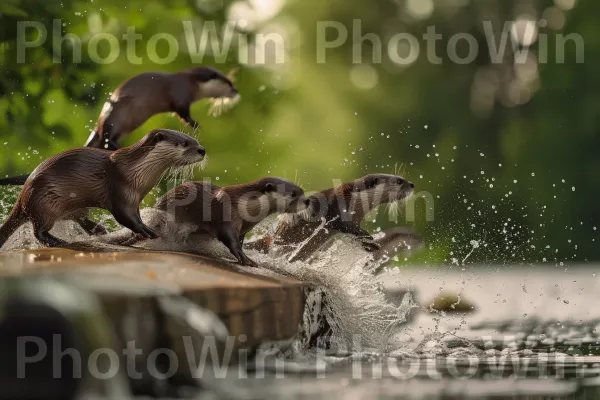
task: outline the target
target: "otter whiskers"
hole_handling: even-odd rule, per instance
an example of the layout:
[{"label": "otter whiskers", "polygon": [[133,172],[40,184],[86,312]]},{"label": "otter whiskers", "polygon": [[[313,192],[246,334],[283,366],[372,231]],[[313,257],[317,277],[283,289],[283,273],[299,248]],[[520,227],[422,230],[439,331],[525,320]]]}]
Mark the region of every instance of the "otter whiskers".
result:
[{"label": "otter whiskers", "polygon": [[397,200],[388,204],[388,215],[390,216],[390,220],[397,221],[400,213],[400,209],[401,205],[405,202],[402,200]]},{"label": "otter whiskers", "polygon": [[194,179],[195,175],[195,171],[197,168],[204,169],[207,163],[206,155],[203,160],[189,165],[174,166],[166,170],[161,177],[160,181],[164,180],[175,183],[189,181]]}]

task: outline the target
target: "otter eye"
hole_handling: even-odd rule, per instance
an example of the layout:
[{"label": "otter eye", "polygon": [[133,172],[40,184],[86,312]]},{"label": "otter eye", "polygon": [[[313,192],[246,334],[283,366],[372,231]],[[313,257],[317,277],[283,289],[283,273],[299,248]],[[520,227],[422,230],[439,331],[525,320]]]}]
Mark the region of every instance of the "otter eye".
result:
[{"label": "otter eye", "polygon": [[291,197],[295,198],[297,195],[297,193],[296,192],[292,192],[291,195]]},{"label": "otter eye", "polygon": [[184,141],[182,144],[182,145],[184,148],[189,146],[189,142],[188,141]]}]

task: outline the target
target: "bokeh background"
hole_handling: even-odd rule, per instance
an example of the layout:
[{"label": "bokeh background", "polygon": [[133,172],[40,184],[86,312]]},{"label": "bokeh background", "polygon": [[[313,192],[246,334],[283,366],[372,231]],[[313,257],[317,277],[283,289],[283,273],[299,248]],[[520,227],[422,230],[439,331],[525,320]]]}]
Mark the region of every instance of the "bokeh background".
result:
[{"label": "bokeh background", "polygon": [[[184,36],[182,21],[192,21],[197,27],[207,22],[246,21],[241,30],[251,45],[257,34],[277,33],[285,39],[285,61],[277,64],[274,47],[266,47],[265,63],[241,59],[235,43],[222,61],[207,53],[202,62],[227,72],[239,66],[236,83],[242,95],[242,103],[219,118],[207,117],[208,102],[195,103],[191,113],[204,127],[198,138],[208,151],[210,163],[196,178],[208,177],[226,185],[275,174],[298,182],[308,191],[329,188],[335,180],[350,180],[372,172],[400,172],[434,200],[433,221],[427,221],[425,201],[417,201],[414,222],[401,215],[395,223],[383,212],[364,223],[373,232],[397,224],[411,226],[426,238],[428,250],[396,263],[424,262],[463,265],[472,262],[500,263],[568,263],[600,259],[600,251],[596,242],[600,213],[596,206],[600,192],[598,147],[600,88],[600,29],[595,18],[600,12],[599,2],[578,0],[330,0],[148,0],[142,1],[100,0],[89,1],[3,0],[0,5],[0,177],[29,172],[44,158],[85,142],[110,91],[127,78],[148,70],[176,71],[193,66]],[[95,34],[106,32],[121,37],[132,25],[143,38],[136,43],[141,64],[129,63],[123,40],[119,58],[106,65],[95,63],[87,56],[87,44]],[[491,63],[483,21],[490,21],[497,30],[497,41],[506,22],[520,50],[529,50],[525,62],[517,63],[509,51],[500,63]],[[49,37],[43,46],[26,51],[26,64],[17,63],[17,21],[38,21],[47,27]],[[387,57],[388,39],[404,31],[420,39],[421,55],[412,65],[400,66]],[[326,20],[342,23],[350,36],[343,46],[327,51],[326,63],[317,63],[317,24]],[[478,39],[480,51],[474,62],[462,66],[450,61],[445,49],[449,39],[456,33],[468,33]],[[167,32],[179,39],[177,59],[165,65],[155,63],[145,48],[152,35]],[[73,49],[64,42],[61,63],[53,63],[52,23],[59,18],[62,34],[75,33],[83,40],[82,63],[73,63]],[[364,55],[361,63],[353,62],[352,26],[355,19],[361,20],[362,34],[375,33],[383,43],[382,62],[372,62],[378,47],[366,40],[358,50]],[[132,144],[153,127],[185,129],[177,119],[167,114],[152,118],[125,141]],[[444,37],[437,44],[442,64],[429,63],[421,37],[431,25]],[[584,60],[578,58],[574,42],[567,43],[564,62],[556,62],[556,34],[578,34],[584,45]],[[2,217],[8,212],[17,189],[0,189]],[[156,53],[163,58],[169,49],[161,43]],[[106,42],[100,45],[100,54],[108,54]],[[540,62],[541,51],[548,56],[548,63]],[[526,27],[535,28],[529,36],[522,34]],[[459,54],[466,55],[468,49],[458,46]],[[540,47],[547,43],[548,53]]]}]

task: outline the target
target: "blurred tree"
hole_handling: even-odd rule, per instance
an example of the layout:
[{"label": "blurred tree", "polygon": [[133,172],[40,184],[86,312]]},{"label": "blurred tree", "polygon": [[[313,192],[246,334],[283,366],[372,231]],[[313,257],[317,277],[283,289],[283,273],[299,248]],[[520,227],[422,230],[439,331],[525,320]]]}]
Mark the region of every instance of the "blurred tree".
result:
[{"label": "blurred tree", "polygon": [[[301,16],[300,26],[315,26],[321,21],[336,21],[348,30],[348,39],[340,46],[327,51],[327,63],[316,72],[340,93],[358,114],[357,118],[347,114],[348,126],[360,125],[362,142],[352,143],[353,164],[365,172],[381,169],[392,173],[396,164],[402,165],[419,190],[430,193],[435,203],[435,221],[425,221],[425,206],[418,205],[417,229],[425,232],[433,250],[424,255],[426,259],[460,262],[475,246],[479,246],[468,259],[491,262],[531,262],[596,259],[600,256],[592,221],[598,221],[599,213],[590,203],[598,196],[600,181],[588,176],[598,162],[590,153],[598,146],[597,117],[590,107],[597,103],[594,92],[586,89],[599,78],[591,71],[600,53],[592,19],[583,17],[597,11],[599,6],[577,1],[450,1],[399,1],[378,3],[377,7],[368,4],[329,2],[317,8],[298,2],[292,3],[290,14]],[[510,21],[532,22],[539,34],[529,48],[521,43],[518,50],[530,50],[526,63],[515,63],[515,55],[508,51],[500,62],[492,62],[493,43],[498,47],[506,22],[509,29],[517,29]],[[388,55],[389,50],[407,58],[401,47],[388,49],[391,38],[398,33],[409,33],[419,40],[420,54],[413,64],[406,66],[395,64]],[[463,65],[452,62],[448,48],[451,38],[466,33],[476,38],[478,51],[473,61]],[[575,41],[567,42],[564,62],[556,55],[557,34],[579,34],[585,46],[585,63],[578,63]],[[424,36],[432,26],[441,37],[434,45],[440,64],[431,62]],[[305,55],[317,54],[315,35],[309,31]],[[390,225],[388,219],[381,216],[369,225],[372,230]],[[464,41],[456,47],[458,58],[468,57],[469,50]],[[493,27],[493,38],[484,30],[487,22]],[[328,40],[334,40],[338,32],[332,28]],[[345,176],[351,178],[357,168],[350,168]],[[377,84],[373,88],[363,86],[374,79]],[[362,55],[362,62],[356,63],[356,52]],[[513,32],[508,29],[508,50]],[[547,52],[542,38],[547,38]],[[547,53],[547,62],[540,58]]]}]

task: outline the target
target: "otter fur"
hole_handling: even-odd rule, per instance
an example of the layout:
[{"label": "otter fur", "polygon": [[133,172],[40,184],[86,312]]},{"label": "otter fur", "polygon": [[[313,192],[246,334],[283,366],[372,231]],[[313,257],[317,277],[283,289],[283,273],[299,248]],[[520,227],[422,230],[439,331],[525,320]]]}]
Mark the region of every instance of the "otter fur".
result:
[{"label": "otter fur", "polygon": [[[267,177],[247,183],[222,187],[206,182],[186,182],[172,189],[159,199],[155,208],[166,213],[166,217],[160,217],[148,224],[158,230],[163,223],[173,223],[180,227],[184,224],[191,225],[192,234],[212,236],[224,244],[241,265],[256,266],[256,263],[245,254],[242,248],[246,234],[265,218],[275,213],[295,213],[304,210],[309,204],[301,188],[289,181],[275,177]],[[126,239],[119,244],[135,244]]]},{"label": "otter fur", "polygon": [[56,221],[63,219],[74,219],[83,225],[92,223],[86,216],[89,208],[99,208],[107,210],[113,215],[117,222],[143,237],[154,238],[158,235],[142,222],[139,213],[139,204],[169,168],[187,166],[204,160],[205,150],[195,139],[181,132],[163,129],[159,129],[151,132],[134,145],[113,152],[92,148],[83,148],[68,150],[50,158],[38,166],[25,182],[19,197],[7,220],[0,228],[0,248],[23,223],[32,221],[35,236],[41,243],[51,247],[66,244],[49,233]]},{"label": "otter fur", "polygon": [[372,174],[314,194],[309,197],[310,206],[304,212],[293,215],[281,215],[274,233],[263,238],[248,244],[248,248],[267,252],[272,245],[282,247],[292,254],[288,261],[306,260],[318,250],[330,238],[339,233],[351,235],[359,239],[363,247],[368,251],[372,252],[380,248],[371,234],[361,228],[360,224],[365,215],[378,206],[403,200],[413,193],[414,184],[399,176],[384,174]]},{"label": "otter fur", "polygon": [[119,141],[140,126],[151,117],[158,113],[175,112],[183,122],[195,129],[200,127],[199,123],[191,117],[190,108],[193,103],[204,98],[223,99],[239,99],[239,94],[231,79],[218,70],[204,66],[173,73],[161,72],[147,72],[134,76],[119,86],[112,94],[109,101],[105,103],[98,120],[96,127],[87,141],[86,146],[114,150],[119,148]]}]

